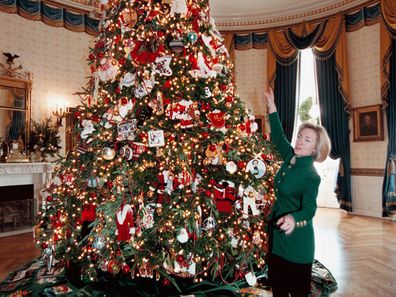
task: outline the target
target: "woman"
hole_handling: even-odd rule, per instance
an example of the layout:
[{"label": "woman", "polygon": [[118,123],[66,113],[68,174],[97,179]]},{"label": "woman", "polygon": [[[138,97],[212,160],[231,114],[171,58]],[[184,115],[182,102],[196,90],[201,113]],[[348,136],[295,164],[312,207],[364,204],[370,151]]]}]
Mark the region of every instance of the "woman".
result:
[{"label": "woman", "polygon": [[312,263],[314,259],[314,232],[312,222],[317,207],[316,201],[320,179],[313,164],[314,161],[321,162],[325,160],[330,151],[331,145],[326,131],[323,127],[309,123],[303,123],[299,128],[296,143],[294,149],[285,137],[279,118],[274,100],[274,95],[271,88],[265,94],[267,101],[271,131],[271,140],[276,146],[284,162],[274,180],[276,199],[270,217],[273,227],[270,233],[270,248],[268,276],[272,287],[274,297],[289,296],[295,297],[300,296],[308,296],[310,292]]}]

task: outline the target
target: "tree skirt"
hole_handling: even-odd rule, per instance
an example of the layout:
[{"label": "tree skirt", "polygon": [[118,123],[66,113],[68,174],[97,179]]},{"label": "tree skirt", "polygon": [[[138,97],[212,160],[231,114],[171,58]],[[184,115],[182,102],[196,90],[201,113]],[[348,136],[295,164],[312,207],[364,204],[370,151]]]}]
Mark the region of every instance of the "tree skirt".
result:
[{"label": "tree skirt", "polygon": [[[204,282],[198,285],[190,283],[185,287],[178,285],[183,289],[181,293],[173,291],[169,288],[159,287],[155,292],[156,282],[152,279],[136,279],[132,281],[123,280],[119,278],[103,278],[100,282],[85,284],[82,286],[77,286],[66,277],[64,265],[60,263],[55,264],[50,274],[48,274],[43,260],[39,258],[24,265],[9,275],[0,285],[0,296],[69,296],[78,296],[80,297],[89,296],[179,296],[182,294],[190,294],[190,296],[222,296],[263,297],[272,296],[266,277],[268,272],[264,269],[258,277],[259,282],[257,286],[253,287],[248,287],[245,281],[240,281],[231,286],[225,285],[222,286],[208,282]],[[318,261],[316,259],[313,264],[312,275],[312,292],[311,297],[317,297],[328,296],[337,289],[337,284],[334,278],[328,269]],[[145,289],[152,288],[149,292]],[[168,284],[168,287],[173,286]]]}]

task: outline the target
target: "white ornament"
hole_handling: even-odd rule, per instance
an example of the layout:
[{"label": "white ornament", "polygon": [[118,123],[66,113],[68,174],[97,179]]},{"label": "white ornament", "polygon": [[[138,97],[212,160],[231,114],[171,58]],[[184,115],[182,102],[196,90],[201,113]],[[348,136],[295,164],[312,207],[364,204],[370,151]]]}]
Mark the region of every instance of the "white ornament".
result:
[{"label": "white ornament", "polygon": [[105,245],[105,239],[104,237],[99,235],[95,237],[93,243],[93,247],[99,250],[103,248]]},{"label": "white ornament", "polygon": [[200,52],[199,51],[197,58],[197,64],[198,68],[190,71],[190,74],[194,77],[203,78],[207,78],[212,77],[212,78],[216,77],[217,73],[213,70],[210,69],[205,60],[202,53]]},{"label": "white ornament", "polygon": [[133,141],[136,137],[135,133],[137,128],[137,119],[132,119],[126,123],[118,124],[117,128],[118,136],[117,134],[117,139],[120,141],[125,140],[129,140]]},{"label": "white ornament", "polygon": [[250,287],[251,285],[252,287],[256,285],[257,281],[257,279],[255,275],[253,274],[255,273],[250,272],[246,274],[245,277],[246,280]]},{"label": "white ornament", "polygon": [[262,160],[255,158],[251,160],[250,160],[247,165],[246,168],[246,172],[249,172],[257,178],[259,178],[263,177],[266,172],[266,167],[265,163]]},{"label": "white ornament", "polygon": [[237,166],[233,161],[229,161],[228,163],[227,161],[226,167],[226,171],[230,173],[230,174],[234,174],[237,170]]},{"label": "white ornament", "polygon": [[187,230],[185,229],[187,228],[181,228],[177,236],[177,240],[181,243],[186,243],[188,240],[189,239]]},{"label": "white ornament", "polygon": [[165,144],[164,135],[164,131],[162,130],[150,130],[152,131],[148,131],[148,146],[151,147],[157,147],[164,146]]},{"label": "white ornament", "polygon": [[212,95],[212,93],[209,87],[207,85],[204,89],[205,93],[205,98],[210,98]]},{"label": "white ornament", "polygon": [[223,64],[217,63],[218,64],[214,64],[212,67],[213,70],[218,74],[222,74],[223,69],[225,69],[225,66]]},{"label": "white ornament", "polygon": [[204,220],[203,229],[206,231],[210,231],[214,230],[216,226],[216,222],[214,218],[212,216],[208,217],[208,218]]},{"label": "white ornament", "polygon": [[152,90],[156,82],[154,79],[155,78],[151,78],[153,79],[145,80],[140,84],[139,84],[137,88],[135,89],[134,94],[136,98],[140,99],[145,96],[151,93]]},{"label": "white ornament", "polygon": [[136,75],[129,72],[127,72],[122,78],[120,81],[120,88],[122,89],[123,86],[128,87],[129,87],[135,84],[136,76]]},{"label": "white ornament", "polygon": [[118,71],[118,67],[114,66],[112,62],[112,59],[108,58],[102,58],[100,61],[100,65],[98,69],[97,74],[100,80],[104,82],[110,81],[114,81]]},{"label": "white ornament", "polygon": [[130,160],[131,160],[133,156],[133,152],[132,148],[131,148],[127,145],[126,145],[122,147],[119,152],[120,156],[124,158],[129,161]]},{"label": "white ornament", "polygon": [[251,186],[250,185],[244,190],[243,197],[243,218],[247,218],[248,216],[248,210],[250,206],[250,208],[253,216],[255,216],[259,215],[259,211],[257,206],[256,203],[256,199],[258,194],[256,190]]},{"label": "white ornament", "polygon": [[185,0],[173,0],[171,7],[170,15],[173,16],[176,14],[180,14],[184,15],[187,14],[188,10],[187,5]]},{"label": "white ornament", "polygon": [[82,139],[87,139],[95,130],[93,123],[91,120],[83,120],[81,124],[83,128],[83,130],[80,135]]},{"label": "white ornament", "polygon": [[236,239],[233,231],[233,228],[228,228],[227,233],[231,239],[231,243],[230,241],[232,247],[235,248],[238,246],[238,239]]},{"label": "white ornament", "polygon": [[172,70],[170,67],[170,63],[172,59],[172,57],[168,56],[165,56],[161,57],[157,57],[155,61],[155,63],[153,69],[154,72],[160,74],[158,75],[170,76],[173,74]]}]

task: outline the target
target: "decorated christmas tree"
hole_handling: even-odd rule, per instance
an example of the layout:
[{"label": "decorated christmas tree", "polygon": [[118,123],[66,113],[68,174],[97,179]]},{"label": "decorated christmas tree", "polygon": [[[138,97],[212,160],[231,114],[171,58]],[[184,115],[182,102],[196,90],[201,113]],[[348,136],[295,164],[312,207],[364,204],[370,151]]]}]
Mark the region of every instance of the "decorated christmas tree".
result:
[{"label": "decorated christmas tree", "polygon": [[133,1],[115,0],[104,4],[100,33],[88,56],[92,77],[82,95],[83,99],[75,114],[78,120],[74,130],[79,142],[62,161],[51,186],[37,229],[43,231],[38,242],[43,246],[50,270],[52,254],[84,282],[97,282],[105,277],[132,283],[148,278],[157,284],[181,289],[181,283],[197,284],[210,283],[225,286],[242,280],[253,286],[258,272],[264,268],[267,239],[265,220],[274,197],[272,182],[277,166],[271,144],[258,132],[254,117],[236,94],[231,65],[223,40],[210,17],[208,0],[137,0]]}]

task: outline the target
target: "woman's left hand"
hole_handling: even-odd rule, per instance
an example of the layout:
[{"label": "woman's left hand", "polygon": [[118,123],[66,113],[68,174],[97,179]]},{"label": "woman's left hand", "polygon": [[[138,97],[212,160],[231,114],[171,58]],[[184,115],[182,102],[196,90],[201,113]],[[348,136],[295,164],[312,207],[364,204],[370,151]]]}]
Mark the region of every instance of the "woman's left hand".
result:
[{"label": "woman's left hand", "polygon": [[294,231],[296,224],[293,216],[289,215],[288,215],[281,217],[276,223],[279,228],[284,231],[286,235],[288,235],[292,233]]}]

